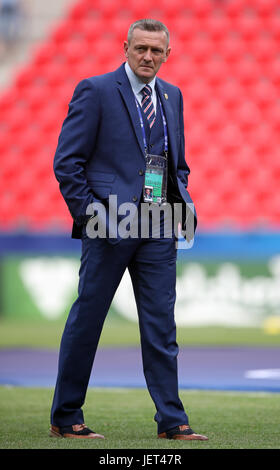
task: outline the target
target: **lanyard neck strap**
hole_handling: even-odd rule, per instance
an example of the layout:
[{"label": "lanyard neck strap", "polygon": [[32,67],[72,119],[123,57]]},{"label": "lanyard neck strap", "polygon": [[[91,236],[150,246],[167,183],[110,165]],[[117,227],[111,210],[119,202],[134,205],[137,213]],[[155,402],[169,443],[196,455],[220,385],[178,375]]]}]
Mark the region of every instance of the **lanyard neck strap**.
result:
[{"label": "lanyard neck strap", "polygon": [[[162,119],[164,134],[164,151],[167,156],[168,150],[168,136],[166,119],[163,110],[161,100],[159,99],[160,110]],[[145,149],[146,154],[147,152],[147,147],[148,149],[144,124],[140,106],[137,99],[135,98],[136,105],[138,112],[140,122],[141,126],[143,141]]]}]

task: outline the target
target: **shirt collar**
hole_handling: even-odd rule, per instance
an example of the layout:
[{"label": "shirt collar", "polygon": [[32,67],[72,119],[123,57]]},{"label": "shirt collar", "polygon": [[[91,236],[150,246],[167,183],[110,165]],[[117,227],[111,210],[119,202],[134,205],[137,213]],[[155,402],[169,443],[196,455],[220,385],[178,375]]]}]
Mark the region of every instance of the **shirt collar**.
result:
[{"label": "shirt collar", "polygon": [[[132,70],[127,61],[125,64],[125,69],[133,91],[136,95],[140,93],[142,89],[145,85],[136,75]],[[150,83],[149,81],[149,86],[151,87],[152,91],[152,93],[154,93],[156,78],[155,76]]]}]

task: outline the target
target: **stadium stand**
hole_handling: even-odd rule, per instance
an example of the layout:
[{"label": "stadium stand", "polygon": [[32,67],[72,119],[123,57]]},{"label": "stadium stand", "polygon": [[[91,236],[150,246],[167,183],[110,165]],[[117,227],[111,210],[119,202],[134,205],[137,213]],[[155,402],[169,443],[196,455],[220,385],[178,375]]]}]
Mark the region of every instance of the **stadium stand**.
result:
[{"label": "stadium stand", "polygon": [[0,207],[0,230],[67,230],[71,224],[71,218],[59,192],[52,166],[58,135],[74,89],[80,79],[115,69],[124,60],[122,46],[129,24],[140,17],[154,17],[166,23],[170,30],[172,51],[168,64],[161,69],[160,76],[178,85],[184,94],[187,161],[192,169],[189,188],[197,208],[200,229],[235,228],[249,230],[257,227],[280,228],[280,203],[278,189],[280,178],[279,148],[280,140],[280,102],[279,95],[280,73],[280,8],[278,0],[167,0],[142,1],[106,0],[80,0],[71,5],[63,19],[54,25],[45,41],[40,44],[0,97],[0,144],[1,164],[0,177],[2,192]]}]

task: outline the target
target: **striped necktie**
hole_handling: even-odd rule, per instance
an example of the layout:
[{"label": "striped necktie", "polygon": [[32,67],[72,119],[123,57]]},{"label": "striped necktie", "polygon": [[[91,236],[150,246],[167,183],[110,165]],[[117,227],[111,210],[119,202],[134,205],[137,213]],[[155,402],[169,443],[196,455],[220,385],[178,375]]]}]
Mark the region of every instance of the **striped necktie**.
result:
[{"label": "striped necktie", "polygon": [[155,111],[151,95],[152,94],[152,90],[150,86],[149,85],[145,85],[145,87],[140,91],[143,95],[142,101],[141,103],[145,116],[146,116],[149,123],[151,129],[155,121]]}]

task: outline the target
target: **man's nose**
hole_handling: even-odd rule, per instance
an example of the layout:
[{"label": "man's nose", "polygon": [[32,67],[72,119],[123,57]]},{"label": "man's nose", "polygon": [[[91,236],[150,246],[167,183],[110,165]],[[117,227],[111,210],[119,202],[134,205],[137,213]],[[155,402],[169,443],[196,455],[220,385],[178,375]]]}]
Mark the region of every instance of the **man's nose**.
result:
[{"label": "man's nose", "polygon": [[151,53],[151,51],[149,50],[147,50],[144,56],[144,60],[147,61],[147,62],[152,60]]}]

